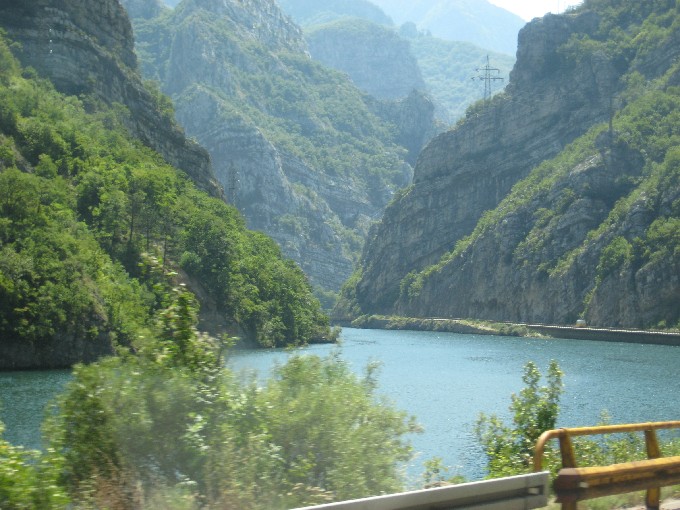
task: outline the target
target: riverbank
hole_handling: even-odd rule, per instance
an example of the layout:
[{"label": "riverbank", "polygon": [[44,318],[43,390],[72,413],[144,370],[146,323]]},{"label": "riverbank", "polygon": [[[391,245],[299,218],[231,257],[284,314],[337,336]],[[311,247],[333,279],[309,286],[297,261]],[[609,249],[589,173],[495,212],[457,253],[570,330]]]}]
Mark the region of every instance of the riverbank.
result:
[{"label": "riverbank", "polygon": [[636,343],[675,346],[680,346],[680,333],[676,332],[584,327],[535,324],[503,323],[487,321],[461,319],[415,318],[380,316],[365,316],[350,322],[339,321],[338,325],[363,329],[406,330],[419,331],[435,331],[465,334],[492,335],[502,336],[543,337],[578,340]]}]

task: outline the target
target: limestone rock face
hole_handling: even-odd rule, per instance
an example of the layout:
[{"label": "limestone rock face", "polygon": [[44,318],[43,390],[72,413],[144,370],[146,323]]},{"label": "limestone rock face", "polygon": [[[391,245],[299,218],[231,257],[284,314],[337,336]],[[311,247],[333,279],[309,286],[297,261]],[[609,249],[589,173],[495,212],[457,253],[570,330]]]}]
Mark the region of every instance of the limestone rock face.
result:
[{"label": "limestone rock face", "polygon": [[402,99],[414,90],[424,90],[425,86],[418,64],[409,47],[409,42],[401,38],[394,30],[365,20],[350,18],[309,30],[306,35],[312,57],[330,67],[346,73],[360,89],[379,99]]},{"label": "limestone rock face", "polygon": [[[443,130],[443,125],[435,122],[435,106],[429,95],[413,88],[406,98],[396,101],[376,101],[371,103],[371,109],[379,116],[396,127],[395,141],[408,150],[406,160],[411,165],[415,165],[418,156],[427,143]],[[409,176],[404,182],[410,183],[413,175]]]},{"label": "limestone rock face", "polygon": [[42,339],[39,343],[17,342],[8,341],[0,343],[0,370],[17,370],[56,369],[69,368],[78,363],[92,363],[105,356],[115,355],[116,349],[116,341],[108,334],[102,333],[94,338],[88,338],[84,335],[69,333]]},{"label": "limestone rock face", "polygon": [[[153,27],[145,23],[137,33],[138,45],[145,50],[144,72],[159,79],[176,104],[177,117],[188,133],[209,150],[216,174],[228,200],[244,214],[249,228],[265,232],[277,241],[285,255],[297,261],[315,285],[337,291],[351,272],[371,223],[377,219],[397,188],[409,184],[413,169],[406,161],[408,153],[400,144],[414,130],[433,123],[433,115],[427,99],[414,98],[389,107],[359,92],[347,78],[311,60],[301,29],[270,0],[186,0]],[[410,145],[424,144],[422,131],[408,141]],[[406,121],[406,110],[421,117]]]},{"label": "limestone rock face", "polygon": [[[460,126],[434,138],[419,156],[414,175],[414,187],[400,200],[388,208],[365,250],[362,279],[356,292],[364,310],[379,313],[389,312],[399,295],[401,281],[410,271],[418,271],[434,263],[460,239],[471,232],[484,211],[495,207],[516,182],[542,161],[555,156],[569,143],[595,123],[606,120],[609,106],[609,91],[617,73],[612,64],[599,55],[579,62],[566,62],[557,52],[557,48],[584,23],[580,16],[549,16],[528,24],[520,34],[520,44],[533,48],[543,48],[546,53],[520,49],[506,94],[472,111]],[[530,88],[520,87],[520,83],[532,83]],[[546,28],[546,24],[557,25],[559,29]]]},{"label": "limestone rock face", "polygon": [[242,36],[257,40],[271,50],[277,50],[284,49],[292,51],[304,51],[306,47],[302,37],[301,29],[296,25],[280,9],[275,0],[241,0],[237,1],[225,0],[188,0],[180,5],[176,14],[185,19],[196,13],[206,12],[220,19],[229,20],[230,26]]},{"label": "limestone rock face", "polygon": [[[606,128],[618,97],[627,97],[624,73],[638,72],[649,80],[662,77],[669,84],[676,83],[678,72],[667,72],[680,51],[677,42],[680,30],[670,29],[658,45],[632,57],[610,56],[598,49],[572,53],[574,40],[598,33],[601,21],[599,14],[582,8],[574,13],[534,20],[520,32],[517,62],[505,93],[471,111],[455,129],[437,136],[421,153],[415,167],[414,184],[389,205],[381,222],[373,228],[363,254],[357,282],[343,309],[337,314],[394,314],[418,317],[476,318],[493,320],[573,324],[579,317],[596,326],[650,327],[659,323],[674,324],[680,319],[679,258],[671,246],[666,257],[645,255],[650,230],[657,223],[670,230],[677,212],[680,187],[672,180],[662,189],[645,192],[654,159],[640,135],[622,133]],[[579,138],[580,153],[572,153],[569,144]]]},{"label": "limestone rock face", "polygon": [[117,0],[104,0],[97,2],[78,0],[63,2],[52,0],[37,0],[29,2],[9,0],[0,3],[0,25],[7,31],[10,38],[22,44],[16,55],[25,66],[31,66],[54,83],[57,89],[68,94],[94,94],[108,104],[121,103],[129,108],[131,115],[128,127],[133,135],[158,152],[171,164],[185,171],[202,188],[215,195],[221,195],[221,190],[213,176],[208,154],[198,145],[187,140],[173,119],[161,114],[154,98],[143,85],[138,73],[132,28],[126,12]]}]

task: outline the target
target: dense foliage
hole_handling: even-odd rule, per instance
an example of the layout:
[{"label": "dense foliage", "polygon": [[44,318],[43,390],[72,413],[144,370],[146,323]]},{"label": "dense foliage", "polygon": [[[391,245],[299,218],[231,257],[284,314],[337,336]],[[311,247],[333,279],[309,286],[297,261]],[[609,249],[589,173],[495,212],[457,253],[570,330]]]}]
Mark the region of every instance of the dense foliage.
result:
[{"label": "dense foliage", "polygon": [[533,452],[537,440],[543,432],[555,428],[559,410],[559,403],[563,388],[563,374],[556,361],[552,360],[548,369],[547,386],[540,386],[541,374],[536,365],[531,361],[525,365],[522,380],[525,386],[519,393],[511,395],[512,426],[505,425],[497,415],[480,415],[475,426],[475,434],[487,457],[490,477],[510,476],[532,470]]},{"label": "dense foliage", "polygon": [[[0,508],[7,510],[21,510],[63,508],[69,501],[67,493],[59,483],[60,471],[60,460],[53,450],[42,453],[35,451],[28,451],[10,444],[0,437],[0,504]],[[5,428],[0,422],[0,436]]]},{"label": "dense foliage", "polygon": [[106,108],[90,98],[66,97],[55,92],[49,83],[35,78],[29,70],[22,73],[4,41],[0,41],[0,337],[18,342],[39,342],[52,338],[99,338],[103,335],[127,345],[163,303],[161,289],[182,281],[189,281],[235,330],[265,346],[305,342],[329,335],[328,322],[299,267],[283,259],[274,242],[260,234],[246,231],[242,217],[233,208],[198,191],[185,176],[166,164],[159,156],[125,134],[126,110]]},{"label": "dense foliage", "polygon": [[136,351],[74,368],[73,380],[52,410],[46,425],[49,448],[43,453],[23,451],[0,441],[0,504],[7,509],[38,508],[109,508],[113,510],[152,508],[226,508],[275,510],[396,491],[402,487],[400,465],[410,458],[411,448],[403,436],[418,429],[412,420],[376,394],[375,367],[369,367],[364,377],[356,376],[336,353],[326,358],[296,355],[278,369],[262,386],[249,379],[240,378],[224,367],[224,345],[196,330],[196,302],[191,294],[179,287],[166,296],[169,306],[159,312],[144,338],[135,339]]}]

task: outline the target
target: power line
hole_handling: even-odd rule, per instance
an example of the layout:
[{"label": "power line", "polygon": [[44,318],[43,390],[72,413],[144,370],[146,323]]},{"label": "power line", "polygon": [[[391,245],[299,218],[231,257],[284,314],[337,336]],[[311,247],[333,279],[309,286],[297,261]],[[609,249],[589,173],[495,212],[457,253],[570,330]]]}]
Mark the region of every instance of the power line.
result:
[{"label": "power line", "polygon": [[477,80],[484,81],[484,102],[488,101],[491,97],[492,93],[492,84],[496,81],[503,81],[504,77],[496,76],[500,73],[500,69],[496,68],[490,66],[488,54],[487,56],[485,67],[475,68],[476,71],[482,74],[472,78],[472,80]]}]

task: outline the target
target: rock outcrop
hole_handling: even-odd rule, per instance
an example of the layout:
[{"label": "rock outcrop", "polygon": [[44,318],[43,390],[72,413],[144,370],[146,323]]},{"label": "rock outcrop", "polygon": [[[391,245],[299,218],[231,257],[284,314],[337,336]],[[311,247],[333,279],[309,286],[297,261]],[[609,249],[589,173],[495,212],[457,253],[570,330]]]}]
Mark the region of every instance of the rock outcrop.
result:
[{"label": "rock outcrop", "polygon": [[462,125],[435,138],[419,155],[413,186],[404,197],[390,206],[371,236],[362,264],[363,278],[356,291],[363,309],[375,313],[390,312],[399,295],[401,281],[409,272],[418,271],[437,262],[442,255],[452,249],[458,240],[471,232],[484,211],[494,208],[513,186],[541,161],[555,156],[568,144],[594,124],[606,120],[609,109],[609,93],[616,76],[612,65],[598,55],[578,63],[566,63],[556,52],[584,24],[595,23],[590,13],[577,16],[549,16],[531,23],[521,32],[518,56],[506,94],[472,111]]},{"label": "rock outcrop", "polygon": [[406,159],[410,165],[415,165],[417,158],[421,151],[431,139],[444,130],[443,125],[433,121],[436,109],[432,99],[425,93],[413,88],[406,98],[396,101],[376,101],[370,104],[373,111],[380,117],[395,126],[396,130],[395,141],[408,150]]},{"label": "rock outcrop", "polygon": [[[389,206],[382,220],[372,231],[363,254],[359,277],[346,294],[353,313],[401,314],[410,316],[469,317],[497,320],[560,323],[572,323],[581,316],[594,325],[648,327],[660,322],[670,324],[680,319],[677,255],[662,262],[660,257],[635,254],[635,243],[647,243],[654,222],[678,214],[670,212],[680,192],[676,183],[652,199],[643,190],[653,161],[642,141],[632,145],[627,139],[638,135],[618,134],[605,128],[616,107],[631,99],[625,84],[639,72],[648,80],[666,75],[678,54],[678,31],[670,28],[655,48],[638,53],[607,53],[596,47],[585,48],[573,42],[598,36],[602,20],[599,13],[583,7],[574,13],[535,20],[521,31],[517,62],[505,93],[471,111],[458,127],[435,138],[418,158],[413,185]],[[595,142],[583,136],[599,124],[603,132]],[[615,205],[625,198],[629,209],[621,209],[612,220]],[[556,162],[535,171],[539,164],[560,155]],[[570,143],[579,140],[578,148],[561,154]],[[604,271],[610,258],[617,260],[611,272]],[[677,68],[663,85],[673,83]],[[633,37],[641,19],[630,28]]]},{"label": "rock outcrop", "polygon": [[97,2],[78,0],[63,2],[52,0],[38,0],[27,2],[20,0],[7,0],[0,3],[0,26],[6,30],[10,38],[21,45],[16,54],[23,65],[33,67],[42,75],[50,79],[58,90],[71,95],[92,94],[107,104],[120,103],[128,107],[131,115],[128,124],[131,134],[159,153],[172,165],[183,170],[203,189],[218,197],[223,192],[213,176],[208,153],[197,144],[187,139],[170,114],[161,111],[158,99],[144,86],[138,73],[132,28],[126,12],[117,0],[104,0]]}]

